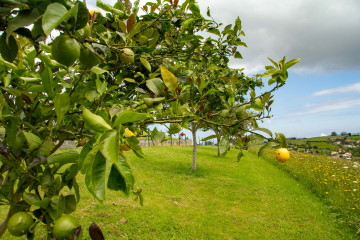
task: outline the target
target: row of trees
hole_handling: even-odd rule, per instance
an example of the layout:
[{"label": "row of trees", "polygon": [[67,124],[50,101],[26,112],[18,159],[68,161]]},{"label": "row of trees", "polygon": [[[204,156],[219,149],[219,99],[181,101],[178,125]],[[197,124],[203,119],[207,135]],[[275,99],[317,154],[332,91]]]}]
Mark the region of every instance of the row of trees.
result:
[{"label": "row of trees", "polygon": [[[144,157],[136,137],[148,132],[153,139],[161,140],[166,136],[155,128],[151,133],[147,127],[152,124],[170,124],[170,130],[174,135],[182,128],[190,129],[195,140],[198,129],[213,129],[219,142],[219,154],[225,154],[231,138],[239,148],[252,141],[259,139],[272,139],[272,133],[266,129],[259,128],[257,122],[270,116],[273,92],[284,85],[288,75],[287,70],[300,60],[296,59],[286,62],[285,58],[278,62],[270,60],[274,66],[266,66],[265,74],[250,77],[245,75],[241,69],[231,69],[228,64],[231,58],[242,59],[238,47],[244,46],[241,20],[237,17],[234,24],[224,26],[213,19],[208,8],[205,18],[194,0],[187,0],[180,4],[178,0],[158,0],[139,7],[139,1],[117,1],[113,7],[97,0],[97,6],[105,11],[106,15],[96,12],[91,14],[84,3],[70,0],[2,0],[0,8],[1,12],[0,25],[0,82],[0,116],[1,126],[5,128],[5,139],[0,145],[0,204],[9,206],[8,215],[0,226],[0,237],[5,231],[9,220],[14,213],[21,211],[30,212],[36,220],[28,233],[28,238],[33,238],[37,223],[46,224],[48,237],[53,237],[52,224],[64,214],[74,212],[80,199],[79,187],[75,176],[84,173],[87,189],[99,202],[105,199],[106,188],[134,195],[142,202],[141,189],[134,187],[134,178],[124,152],[130,150],[139,157]],[[55,153],[65,140],[77,140],[82,147],[81,152]],[[254,90],[263,85],[262,77],[269,77],[268,84],[274,86],[270,91],[259,93]],[[196,140],[194,144],[192,170],[196,170]],[[286,138],[279,133],[276,139],[281,142]],[[210,37],[204,37],[204,32],[211,33]],[[265,138],[259,131],[267,134]]]}]

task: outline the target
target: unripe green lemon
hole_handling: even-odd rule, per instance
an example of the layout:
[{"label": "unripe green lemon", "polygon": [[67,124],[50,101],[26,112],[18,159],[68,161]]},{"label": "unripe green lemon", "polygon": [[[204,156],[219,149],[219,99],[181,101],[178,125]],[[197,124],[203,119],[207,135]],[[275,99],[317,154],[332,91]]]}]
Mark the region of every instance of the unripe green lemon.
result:
[{"label": "unripe green lemon", "polygon": [[17,212],[19,213],[15,213],[9,220],[8,225],[8,230],[12,235],[17,236],[22,236],[28,233],[29,231],[30,226],[32,225],[34,221],[30,214],[29,214],[25,212]]},{"label": "unripe green lemon", "polygon": [[73,239],[73,237],[75,233],[75,231],[80,225],[79,221],[75,218],[69,215],[64,215],[57,220],[56,221],[53,228],[53,233],[56,240],[62,240]]},{"label": "unripe green lemon", "polygon": [[80,47],[79,43],[68,35],[64,34],[62,34],[55,39],[52,44],[51,51],[53,58],[54,59],[58,62],[68,67],[70,66],[79,58],[80,54]]},{"label": "unripe green lemon", "polygon": [[134,61],[134,53],[131,49],[127,48],[123,48],[125,49],[122,49],[122,53],[120,54],[120,58],[123,62],[128,63],[133,63]]},{"label": "unripe green lemon", "polygon": [[90,49],[86,48],[81,48],[80,55],[79,60],[80,58],[80,63],[85,66],[90,68],[100,63],[100,61],[99,59]]}]

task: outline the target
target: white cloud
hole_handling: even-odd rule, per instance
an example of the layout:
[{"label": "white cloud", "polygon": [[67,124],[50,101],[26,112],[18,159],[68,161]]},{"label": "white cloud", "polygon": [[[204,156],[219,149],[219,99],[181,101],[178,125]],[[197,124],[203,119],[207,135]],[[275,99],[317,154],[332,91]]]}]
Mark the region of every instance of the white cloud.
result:
[{"label": "white cloud", "polygon": [[334,100],[326,102],[319,104],[312,104],[306,105],[308,109],[300,112],[291,113],[287,115],[289,117],[300,116],[317,114],[323,112],[335,111],[340,110],[356,108],[360,108],[360,98],[355,98],[351,99],[342,99]]},{"label": "white cloud", "polygon": [[358,92],[360,93],[360,82],[356,83],[351,85],[343,86],[337,88],[327,89],[315,92],[311,95],[315,96],[319,96],[331,94],[338,93]]}]

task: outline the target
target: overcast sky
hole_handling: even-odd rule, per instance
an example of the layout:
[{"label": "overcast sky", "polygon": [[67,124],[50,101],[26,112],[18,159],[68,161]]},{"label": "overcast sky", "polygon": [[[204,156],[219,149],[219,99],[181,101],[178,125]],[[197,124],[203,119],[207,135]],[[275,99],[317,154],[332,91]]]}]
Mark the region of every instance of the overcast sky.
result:
[{"label": "overcast sky", "polygon": [[[199,5],[205,17],[208,5],[215,20],[226,24],[233,24],[238,15],[241,20],[246,36],[242,40],[247,43],[248,48],[238,48],[245,59],[231,61],[231,67],[245,67],[248,75],[262,72],[265,65],[269,65],[268,56],[277,61],[286,55],[287,59],[301,58],[301,62],[293,67],[286,85],[276,93],[272,119],[264,122],[263,126],[277,132],[284,132],[287,136],[304,137],[318,136],[322,134],[329,134],[333,131],[345,131],[355,133],[360,133],[360,0],[224,0],[198,0]],[[95,8],[95,0],[87,1],[88,9]],[[103,0],[107,3],[114,4],[116,0]],[[150,0],[140,1],[140,5],[144,4]]]}]

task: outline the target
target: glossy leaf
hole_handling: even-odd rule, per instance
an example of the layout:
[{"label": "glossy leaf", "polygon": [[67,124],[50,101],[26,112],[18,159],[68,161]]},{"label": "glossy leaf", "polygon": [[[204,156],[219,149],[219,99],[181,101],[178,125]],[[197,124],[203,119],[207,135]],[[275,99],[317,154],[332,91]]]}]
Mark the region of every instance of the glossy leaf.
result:
[{"label": "glossy leaf", "polygon": [[299,62],[301,60],[299,57],[298,59],[294,59],[287,62],[284,67],[286,71],[288,69]]},{"label": "glossy leaf", "polygon": [[84,158],[81,165],[79,163],[79,168],[82,174],[84,174],[91,165],[92,165],[99,150],[99,148],[100,147],[96,146],[95,147],[91,149],[92,150],[88,152]]},{"label": "glossy leaf", "polygon": [[18,15],[14,18],[8,21],[8,25],[7,32],[8,36],[14,31],[22,27],[24,27],[34,23],[40,15],[40,13],[38,9],[36,8],[33,9],[20,11]]},{"label": "glossy leaf", "polygon": [[273,135],[271,131],[269,129],[265,128],[256,128],[252,130],[255,131],[261,131],[266,133],[270,136],[272,137]]},{"label": "glossy leaf", "polygon": [[83,108],[83,112],[82,116],[85,123],[89,128],[97,132],[103,132],[112,129],[110,125],[100,116],[97,115],[93,113],[89,110],[85,108]]},{"label": "glossy leaf", "polygon": [[32,133],[28,132],[23,132],[23,133],[28,144],[29,148],[30,151],[34,151],[36,149],[42,144],[42,140],[36,135]]},{"label": "glossy leaf", "polygon": [[50,201],[50,205],[48,209],[48,212],[53,220],[55,221],[59,218],[61,217],[64,212],[66,207],[66,203],[65,198],[61,195],[57,196],[55,196],[51,197]]},{"label": "glossy leaf", "polygon": [[[0,38],[0,53],[3,59],[10,63],[14,61],[18,53],[18,46],[16,41],[14,37],[11,34],[7,39],[7,35],[4,31]],[[7,64],[11,67],[13,65],[9,64]],[[18,68],[15,66],[14,64],[15,68]]]},{"label": "glossy leaf", "polygon": [[55,112],[57,116],[58,120],[58,124],[60,124],[62,121],[66,113],[69,111],[70,107],[70,98],[68,94],[69,93],[63,92],[65,93],[55,95],[54,100]]},{"label": "glossy leaf", "polygon": [[119,15],[119,17],[123,17],[124,16],[124,12],[111,6],[107,4],[102,2],[101,0],[97,0],[96,2],[96,6],[106,11]]},{"label": "glossy leaf", "polygon": [[126,110],[118,114],[114,123],[114,127],[116,127],[120,125],[121,124],[132,122],[142,121],[149,118],[147,114],[135,112],[131,110]]},{"label": "glossy leaf", "polygon": [[105,198],[105,187],[106,165],[106,160],[104,156],[102,155],[100,151],[98,151],[92,164],[88,167],[86,172],[85,181],[87,188],[92,195],[97,199],[102,202]]},{"label": "glossy leaf", "polygon": [[[90,151],[91,151],[94,144],[100,137],[102,135],[98,134],[95,134],[90,140],[86,142],[84,146],[82,148],[79,156],[78,165],[79,169],[82,169],[82,166],[86,157]],[[85,170],[84,172],[81,173],[85,173]]]},{"label": "glossy leaf", "polygon": [[282,148],[287,148],[287,140],[284,134],[282,133],[275,133],[276,135],[276,141],[279,143]]},{"label": "glossy leaf", "polygon": [[76,151],[68,151],[66,152],[50,155],[47,160],[48,164],[59,164],[60,166],[66,164],[71,163],[75,163],[78,161],[79,157],[79,153]]},{"label": "glossy leaf", "polygon": [[149,62],[144,58],[141,57],[139,58],[141,62],[148,71],[151,72],[151,66]]},{"label": "glossy leaf", "polygon": [[146,81],[146,86],[157,96],[164,92],[165,88],[164,82],[159,78],[154,78]]},{"label": "glossy leaf", "polygon": [[59,25],[62,21],[66,20],[69,16],[69,15],[68,11],[65,6],[59,3],[53,3],[49,5],[48,6],[43,16],[42,21],[42,26],[43,30],[46,35],[49,35],[51,31]]},{"label": "glossy leaf", "polygon": [[99,143],[99,149],[102,154],[106,159],[107,160],[115,164],[119,163],[118,162],[119,148],[119,136],[118,132],[114,130],[112,130],[105,132],[101,137]]}]

